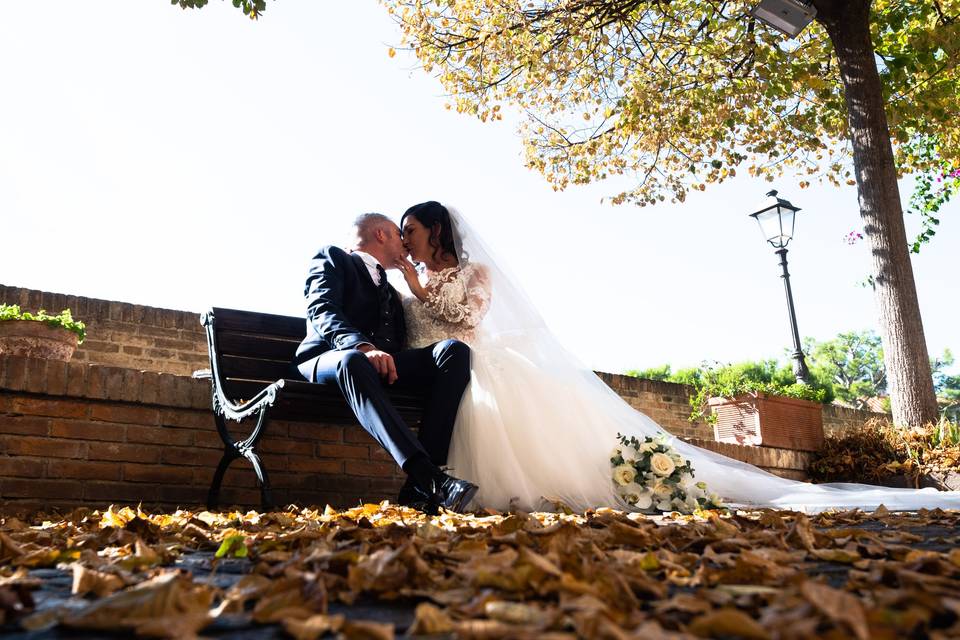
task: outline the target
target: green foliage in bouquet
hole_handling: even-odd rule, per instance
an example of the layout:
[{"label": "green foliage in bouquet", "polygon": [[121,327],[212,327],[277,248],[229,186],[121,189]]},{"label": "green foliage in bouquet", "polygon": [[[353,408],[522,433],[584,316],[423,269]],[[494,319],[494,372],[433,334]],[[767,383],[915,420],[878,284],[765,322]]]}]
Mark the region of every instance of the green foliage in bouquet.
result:
[{"label": "green foliage in bouquet", "polygon": [[85,340],[85,326],[84,322],[73,320],[70,309],[65,309],[57,315],[51,315],[42,309],[35,314],[27,312],[22,312],[18,305],[0,304],[0,321],[11,320],[26,320],[43,322],[49,326],[63,328],[74,333],[78,336],[78,345]]},{"label": "green foliage in bouquet", "polygon": [[723,508],[722,501],[716,494],[710,493],[706,483],[694,481],[694,471],[689,461],[681,457],[668,443],[666,435],[661,433],[654,437],[646,436],[642,442],[635,437],[617,435],[619,445],[611,452],[612,480],[618,494],[625,502],[641,511],[651,513],[675,511],[682,513],[692,513],[698,510]]}]

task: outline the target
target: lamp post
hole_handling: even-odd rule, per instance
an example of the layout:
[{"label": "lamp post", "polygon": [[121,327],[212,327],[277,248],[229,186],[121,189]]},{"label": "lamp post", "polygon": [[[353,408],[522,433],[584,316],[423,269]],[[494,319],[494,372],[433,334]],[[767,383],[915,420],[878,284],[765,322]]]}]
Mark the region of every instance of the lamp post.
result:
[{"label": "lamp post", "polygon": [[794,230],[795,214],[799,209],[786,200],[779,198],[776,190],[771,190],[758,210],[750,214],[758,223],[765,239],[776,249],[775,253],[779,256],[786,295],[794,348],[792,356],[794,360],[794,373],[799,384],[809,384],[809,372],[805,362],[798,330],[787,264],[787,245],[792,238]]}]

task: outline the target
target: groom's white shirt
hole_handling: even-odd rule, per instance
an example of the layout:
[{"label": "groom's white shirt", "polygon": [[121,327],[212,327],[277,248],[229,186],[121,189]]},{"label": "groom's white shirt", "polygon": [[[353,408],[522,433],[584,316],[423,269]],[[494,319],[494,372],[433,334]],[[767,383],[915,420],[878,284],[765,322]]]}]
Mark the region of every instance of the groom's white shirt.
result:
[{"label": "groom's white shirt", "polygon": [[380,276],[376,267],[381,266],[378,260],[371,255],[365,252],[357,250],[355,250],[351,253],[360,257],[363,261],[375,285],[380,286]]}]

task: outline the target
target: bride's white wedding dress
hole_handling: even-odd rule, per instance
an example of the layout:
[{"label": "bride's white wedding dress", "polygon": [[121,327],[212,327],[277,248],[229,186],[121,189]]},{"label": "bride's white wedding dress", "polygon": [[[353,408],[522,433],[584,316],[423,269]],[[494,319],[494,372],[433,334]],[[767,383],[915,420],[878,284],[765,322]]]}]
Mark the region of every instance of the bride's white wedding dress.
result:
[{"label": "bride's white wedding dress", "polygon": [[[504,510],[513,505],[525,510],[549,509],[556,500],[577,511],[606,506],[628,509],[613,485],[610,457],[619,433],[640,438],[666,432],[651,419],[628,404],[591,371],[566,352],[547,329],[538,313],[458,213],[451,211],[461,266],[423,275],[428,300],[405,299],[405,308],[410,346],[423,346],[447,338],[456,338],[472,346],[471,379],[460,406],[448,458],[451,473],[480,485],[474,505]],[[670,437],[670,444],[693,465],[695,477],[729,504],[794,509],[810,512],[858,507],[870,511],[882,504],[895,511],[938,507],[960,510],[960,492],[887,488],[860,484],[812,484],[784,479],[749,465]],[[608,339],[586,333],[585,339]]]}]

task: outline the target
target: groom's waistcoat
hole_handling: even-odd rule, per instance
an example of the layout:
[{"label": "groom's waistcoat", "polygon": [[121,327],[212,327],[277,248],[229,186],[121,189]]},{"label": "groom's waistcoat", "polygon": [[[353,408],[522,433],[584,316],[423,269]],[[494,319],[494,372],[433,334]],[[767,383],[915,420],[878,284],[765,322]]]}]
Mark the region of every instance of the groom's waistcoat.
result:
[{"label": "groom's waistcoat", "polygon": [[351,349],[362,343],[370,343],[389,353],[396,353],[406,346],[406,330],[401,301],[396,291],[388,285],[384,292],[377,287],[359,256],[352,256],[338,247],[329,246],[321,249],[311,262],[305,288],[307,308],[306,319],[306,336],[297,350],[295,361],[297,365],[328,351]]}]

